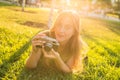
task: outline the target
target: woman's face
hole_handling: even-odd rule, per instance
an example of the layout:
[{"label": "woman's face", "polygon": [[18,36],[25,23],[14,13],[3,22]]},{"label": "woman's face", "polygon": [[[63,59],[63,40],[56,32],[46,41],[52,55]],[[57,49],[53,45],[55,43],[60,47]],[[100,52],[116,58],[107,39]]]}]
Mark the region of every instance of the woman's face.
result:
[{"label": "woman's face", "polygon": [[54,31],[55,31],[55,35],[57,40],[60,42],[64,42],[65,40],[65,42],[69,40],[72,36],[74,33],[74,28],[73,23],[71,19],[72,18],[66,17],[63,18],[65,19],[61,18],[63,19],[58,22],[56,27]]}]

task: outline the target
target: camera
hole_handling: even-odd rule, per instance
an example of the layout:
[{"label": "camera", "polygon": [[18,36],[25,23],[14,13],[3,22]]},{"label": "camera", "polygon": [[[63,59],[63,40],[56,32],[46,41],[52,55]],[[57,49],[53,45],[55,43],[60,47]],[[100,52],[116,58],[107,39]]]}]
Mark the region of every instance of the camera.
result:
[{"label": "camera", "polygon": [[44,41],[46,42],[42,45],[36,45],[37,48],[42,48],[43,45],[45,50],[45,51],[49,52],[51,49],[55,49],[53,50],[57,51],[60,44],[59,43],[56,39],[46,36],[44,36],[40,37],[41,42],[42,41]]}]

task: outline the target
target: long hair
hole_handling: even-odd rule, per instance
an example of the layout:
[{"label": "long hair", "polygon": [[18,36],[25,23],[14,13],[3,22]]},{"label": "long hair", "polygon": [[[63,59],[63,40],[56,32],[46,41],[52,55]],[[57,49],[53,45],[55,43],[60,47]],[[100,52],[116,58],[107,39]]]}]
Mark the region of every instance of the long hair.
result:
[{"label": "long hair", "polygon": [[63,12],[58,15],[51,29],[50,28],[50,32],[53,38],[54,37],[55,39],[55,29],[58,25],[60,21],[61,20],[62,20],[67,17],[69,17],[72,21],[71,25],[72,23],[75,31],[74,32],[74,33],[71,38],[70,38],[65,46],[65,47],[62,52],[69,55],[74,55],[75,59],[74,58],[74,63],[75,65],[74,66],[80,65],[82,68],[82,65],[81,60],[79,63],[79,59],[81,59],[80,56],[81,58],[80,53],[80,51],[82,47],[81,44],[81,42],[80,37],[81,39],[80,34],[80,28],[81,30],[80,26],[80,22],[79,15],[76,13],[68,11],[64,12]]}]

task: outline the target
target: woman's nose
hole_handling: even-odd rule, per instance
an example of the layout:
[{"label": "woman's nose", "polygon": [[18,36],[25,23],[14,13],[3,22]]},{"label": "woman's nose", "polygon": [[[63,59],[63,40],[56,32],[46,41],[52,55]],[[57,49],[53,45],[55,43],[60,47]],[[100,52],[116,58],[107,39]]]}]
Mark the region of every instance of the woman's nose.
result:
[{"label": "woman's nose", "polygon": [[59,31],[61,32],[65,32],[65,28],[63,27],[61,27]]}]

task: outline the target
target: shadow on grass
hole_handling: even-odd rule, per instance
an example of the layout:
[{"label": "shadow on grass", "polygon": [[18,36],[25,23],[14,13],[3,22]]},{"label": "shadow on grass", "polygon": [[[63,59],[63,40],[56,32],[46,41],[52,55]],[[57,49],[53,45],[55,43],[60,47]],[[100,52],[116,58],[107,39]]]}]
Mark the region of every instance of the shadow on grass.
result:
[{"label": "shadow on grass", "polygon": [[98,24],[103,25],[104,27],[104,25],[110,30],[118,35],[120,35],[120,25],[119,27],[120,23],[120,22],[110,20],[106,20],[97,18],[86,17],[91,20],[91,19],[95,21],[100,21],[95,24]]},{"label": "shadow on grass", "polygon": [[1,2],[0,3],[0,7],[10,6],[14,6],[14,5]]},{"label": "shadow on grass", "polygon": [[26,13],[36,14],[37,12],[38,11],[34,11],[28,10],[22,11],[22,7],[20,8],[21,7],[16,8],[18,7],[13,8],[12,7],[8,8],[6,8],[12,10],[13,11],[17,11],[21,12]]},{"label": "shadow on grass", "polygon": [[84,76],[87,75],[88,75],[88,73],[84,71],[81,73],[75,73],[77,74],[71,73],[65,73],[58,71],[54,65],[52,65],[48,67],[41,62],[43,61],[40,61],[37,67],[38,68],[33,69],[29,70],[31,69],[26,69],[25,66],[17,77],[17,80],[91,80],[91,76],[87,77],[89,76]]},{"label": "shadow on grass", "polygon": [[12,55],[10,57],[8,60],[3,61],[3,63],[4,64],[0,65],[0,76],[1,78],[4,77],[7,72],[7,70],[8,72],[11,65],[12,67],[12,64],[20,59],[21,55],[22,54],[29,48],[30,42],[32,40],[30,40],[25,44],[16,52]]},{"label": "shadow on grass", "polygon": [[111,24],[105,23],[106,26],[107,24],[107,28],[118,35],[119,37],[120,35],[120,25],[119,27],[120,23],[119,25],[115,24]]},{"label": "shadow on grass", "polygon": [[43,23],[34,22],[30,21],[26,21],[25,23],[20,23],[23,25],[30,26],[28,27],[40,28],[47,28],[47,25]]},{"label": "shadow on grass", "polygon": [[31,70],[24,68],[23,69],[20,73],[17,78],[17,80],[73,80],[73,75],[71,74],[67,74],[57,71],[55,68],[51,67],[53,68],[49,68],[43,65],[43,64],[39,64],[41,65],[37,66],[37,68]]},{"label": "shadow on grass", "polygon": [[[115,65],[115,67],[120,67],[120,55],[119,55],[109,48],[105,46],[107,45],[105,45],[97,40],[95,37],[91,37],[91,35],[85,35],[83,36],[90,40],[96,43],[96,45],[98,45],[104,48],[104,50],[106,50],[108,54],[109,55],[113,57],[116,57],[118,60],[115,62],[111,62],[110,64],[111,66]],[[98,53],[102,56],[105,56],[104,53]],[[93,49],[97,46],[92,46],[91,49]]]}]

